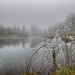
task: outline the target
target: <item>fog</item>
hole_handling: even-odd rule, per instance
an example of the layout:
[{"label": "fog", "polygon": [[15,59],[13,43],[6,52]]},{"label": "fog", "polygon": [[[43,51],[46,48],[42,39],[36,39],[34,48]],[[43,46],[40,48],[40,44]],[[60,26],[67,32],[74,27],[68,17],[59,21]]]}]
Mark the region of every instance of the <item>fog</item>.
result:
[{"label": "fog", "polygon": [[75,13],[75,1],[73,0],[0,0],[0,24],[6,26],[13,26],[17,25],[15,26],[20,26],[20,27],[25,25],[26,28],[30,28],[31,24],[33,24],[37,26],[42,29],[44,28],[48,28],[48,26],[55,25],[58,23],[63,22],[66,18],[66,17],[72,13]]},{"label": "fog", "polygon": [[[63,75],[66,74],[75,74],[75,0],[0,0],[0,75],[31,75],[29,74],[38,75],[55,75],[55,72],[62,74],[63,71]],[[64,72],[63,70],[64,68]]]}]

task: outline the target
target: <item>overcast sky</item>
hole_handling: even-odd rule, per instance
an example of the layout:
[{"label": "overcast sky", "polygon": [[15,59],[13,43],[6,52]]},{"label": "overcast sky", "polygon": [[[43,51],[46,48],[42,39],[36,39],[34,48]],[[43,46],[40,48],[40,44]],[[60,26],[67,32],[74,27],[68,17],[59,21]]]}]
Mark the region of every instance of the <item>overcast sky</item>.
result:
[{"label": "overcast sky", "polygon": [[60,22],[63,22],[66,18],[66,17],[72,13],[75,13],[75,0],[0,0],[0,24],[4,25],[5,26],[12,26],[17,25],[15,26],[20,26],[25,25],[28,29],[31,25],[32,24],[33,24],[41,28],[46,28],[51,25],[54,25]]}]

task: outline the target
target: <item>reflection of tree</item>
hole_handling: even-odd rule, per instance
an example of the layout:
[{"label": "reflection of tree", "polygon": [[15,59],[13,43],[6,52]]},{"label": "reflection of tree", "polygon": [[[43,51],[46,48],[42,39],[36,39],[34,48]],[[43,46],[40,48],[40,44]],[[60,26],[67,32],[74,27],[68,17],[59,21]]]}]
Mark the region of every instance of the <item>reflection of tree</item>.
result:
[{"label": "reflection of tree", "polygon": [[41,41],[41,39],[39,38],[31,38],[30,43],[31,48],[36,47]]},{"label": "reflection of tree", "polygon": [[26,41],[24,40],[22,40],[22,46],[24,49]]},{"label": "reflection of tree", "polygon": [[28,42],[28,38],[24,38],[23,40],[22,38],[22,47],[24,48],[26,43]]},{"label": "reflection of tree", "polygon": [[27,38],[22,38],[24,39],[20,38],[18,39],[0,39],[0,48],[4,47],[5,45],[8,46],[17,46],[21,44],[21,42],[24,48],[25,44],[29,41],[28,40]]}]

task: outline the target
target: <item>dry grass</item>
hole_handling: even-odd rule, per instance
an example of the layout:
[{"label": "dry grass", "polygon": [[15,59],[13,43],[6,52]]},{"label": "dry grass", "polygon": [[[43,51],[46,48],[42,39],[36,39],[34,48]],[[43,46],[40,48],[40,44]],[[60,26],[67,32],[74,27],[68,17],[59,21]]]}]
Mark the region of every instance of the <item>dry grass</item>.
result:
[{"label": "dry grass", "polygon": [[75,75],[75,66],[71,66],[65,67],[67,66],[60,68],[58,69],[60,70],[55,70],[57,71],[52,74],[54,75]]}]

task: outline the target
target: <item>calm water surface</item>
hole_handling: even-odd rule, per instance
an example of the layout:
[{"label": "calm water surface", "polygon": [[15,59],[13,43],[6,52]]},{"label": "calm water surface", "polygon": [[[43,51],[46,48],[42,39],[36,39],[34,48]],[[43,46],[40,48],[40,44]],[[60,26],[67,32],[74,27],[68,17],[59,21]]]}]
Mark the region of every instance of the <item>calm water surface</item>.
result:
[{"label": "calm water surface", "polygon": [[23,65],[23,60],[29,57],[31,50],[31,48],[35,48],[41,43],[47,40],[46,38],[26,38],[22,39],[1,39],[0,42],[0,75],[2,75],[7,72],[9,71],[7,70],[11,67],[9,66],[16,65],[14,66],[21,65],[21,62]]},{"label": "calm water surface", "polygon": [[[36,49],[40,47],[41,43],[43,43],[51,40],[47,38],[40,38],[34,37],[36,38],[26,38],[12,39],[0,39],[0,75],[5,75],[8,71],[9,73],[9,70],[13,67],[17,67],[21,68],[22,66],[22,65],[26,64],[27,61],[31,56],[34,51],[34,47]],[[60,65],[63,65],[66,60],[65,61],[65,56],[66,52],[64,50],[63,53],[60,49],[59,52],[56,53],[57,57],[56,55],[56,63]],[[69,60],[70,64],[74,64],[75,62],[75,58],[74,60],[75,56],[75,44],[73,44],[74,46],[72,50],[69,50],[69,55],[68,53],[69,57]],[[44,57],[41,53],[41,52],[45,52],[46,54],[45,50],[40,50],[42,51],[38,53],[37,57],[41,55],[42,55],[42,56],[40,57],[38,61],[39,61],[38,63],[35,63],[35,66],[37,69],[38,65],[42,65],[40,63],[40,61],[42,62],[41,60],[43,59],[41,57]],[[49,53],[49,59],[48,59],[51,65],[53,63],[52,56],[52,51],[49,51],[47,54]],[[46,59],[43,60],[48,61]]]}]

